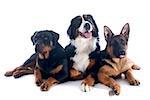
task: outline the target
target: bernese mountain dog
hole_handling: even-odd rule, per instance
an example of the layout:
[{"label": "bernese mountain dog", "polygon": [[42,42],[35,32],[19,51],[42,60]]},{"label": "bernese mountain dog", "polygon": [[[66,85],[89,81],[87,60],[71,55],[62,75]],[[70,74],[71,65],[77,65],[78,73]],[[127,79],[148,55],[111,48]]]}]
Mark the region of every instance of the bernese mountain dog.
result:
[{"label": "bernese mountain dog", "polygon": [[71,24],[68,29],[67,32],[68,35],[70,39],[70,44],[66,46],[65,50],[67,54],[68,59],[69,71],[70,75],[70,79],[73,80],[83,79],[88,76],[91,72],[95,63],[94,57],[95,53],[100,51],[99,38],[98,32],[99,32],[98,28],[92,15],[88,14],[85,14],[81,16],[77,16],[71,20]]}]

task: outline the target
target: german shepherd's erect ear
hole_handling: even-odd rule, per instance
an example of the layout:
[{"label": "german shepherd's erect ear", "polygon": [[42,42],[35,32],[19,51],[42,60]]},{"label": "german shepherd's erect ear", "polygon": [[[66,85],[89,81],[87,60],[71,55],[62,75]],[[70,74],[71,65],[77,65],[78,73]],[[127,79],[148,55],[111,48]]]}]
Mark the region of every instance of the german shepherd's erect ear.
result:
[{"label": "german shepherd's erect ear", "polygon": [[105,40],[108,42],[114,35],[110,28],[106,26],[104,26],[104,32]]},{"label": "german shepherd's erect ear", "polygon": [[130,29],[129,23],[126,23],[123,27],[120,34],[124,36],[128,42]]}]

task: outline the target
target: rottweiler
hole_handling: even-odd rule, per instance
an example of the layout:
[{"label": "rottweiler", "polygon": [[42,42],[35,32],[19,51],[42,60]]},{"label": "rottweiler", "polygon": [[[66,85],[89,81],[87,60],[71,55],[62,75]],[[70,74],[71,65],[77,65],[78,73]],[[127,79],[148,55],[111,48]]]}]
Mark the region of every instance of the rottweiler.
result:
[{"label": "rottweiler", "polygon": [[59,35],[59,34],[53,31],[47,30],[42,30],[44,31],[39,31],[35,32],[33,36],[31,38],[32,41],[35,46],[35,54],[32,55],[23,65],[23,66],[18,67],[12,71],[7,72],[5,75],[8,76],[12,76],[12,75],[16,78],[28,74],[34,74],[35,76],[35,82],[37,86],[40,86],[41,91],[48,91],[50,87],[54,84],[56,84],[61,83],[66,81],[68,77],[68,64],[66,54],[64,48],[58,43]]},{"label": "rottweiler", "polygon": [[124,74],[126,78],[130,85],[134,85],[136,86],[140,85],[140,82],[136,79],[134,77],[132,73],[132,69],[140,69],[140,67],[136,65],[135,64],[134,62],[130,60],[127,56],[127,51],[128,43],[130,28],[128,23],[126,23],[123,27],[120,34],[118,35],[114,35],[112,31],[111,31],[109,27],[105,26],[104,27],[104,33],[105,39],[107,43],[105,50],[101,51],[100,56],[103,56],[101,60],[101,63],[102,65],[99,70],[98,74],[98,78],[99,82],[100,82],[109,87],[113,89],[109,92],[110,94],[111,95],[119,95],[120,93],[120,85],[116,82],[114,78],[120,76],[122,74]]},{"label": "rottweiler", "polygon": [[34,71],[35,77],[35,82],[37,86],[40,86],[41,91],[48,91],[50,87],[54,84],[62,83],[62,82],[66,81],[66,80],[68,76],[68,72],[67,59],[66,54],[64,48],[58,43],[59,35],[59,34],[55,33],[57,32],[47,30],[41,31],[35,32],[31,39],[32,39],[32,41],[35,46],[35,51],[37,56],[36,57],[36,63]]}]

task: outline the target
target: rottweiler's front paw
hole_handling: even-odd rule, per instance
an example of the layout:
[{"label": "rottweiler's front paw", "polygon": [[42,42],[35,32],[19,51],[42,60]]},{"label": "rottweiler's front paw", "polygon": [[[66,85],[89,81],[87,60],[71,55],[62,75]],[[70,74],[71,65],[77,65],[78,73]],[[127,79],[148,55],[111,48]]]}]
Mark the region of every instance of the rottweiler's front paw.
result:
[{"label": "rottweiler's front paw", "polygon": [[46,81],[42,83],[40,87],[41,91],[48,91],[53,84],[49,83]]},{"label": "rottweiler's front paw", "polygon": [[6,77],[9,77],[13,75],[13,71],[9,71],[4,74]]},{"label": "rottweiler's front paw", "polygon": [[35,82],[35,83],[37,86],[41,86],[41,85],[43,82],[43,80],[41,79],[37,79]]}]

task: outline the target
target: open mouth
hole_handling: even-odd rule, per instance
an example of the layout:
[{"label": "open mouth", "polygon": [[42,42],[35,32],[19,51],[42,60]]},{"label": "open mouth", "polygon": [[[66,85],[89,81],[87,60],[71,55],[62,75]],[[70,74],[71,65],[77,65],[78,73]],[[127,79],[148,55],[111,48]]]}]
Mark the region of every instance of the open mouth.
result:
[{"label": "open mouth", "polygon": [[85,33],[80,32],[80,35],[85,38],[89,38],[92,37],[92,32],[83,32]]}]

